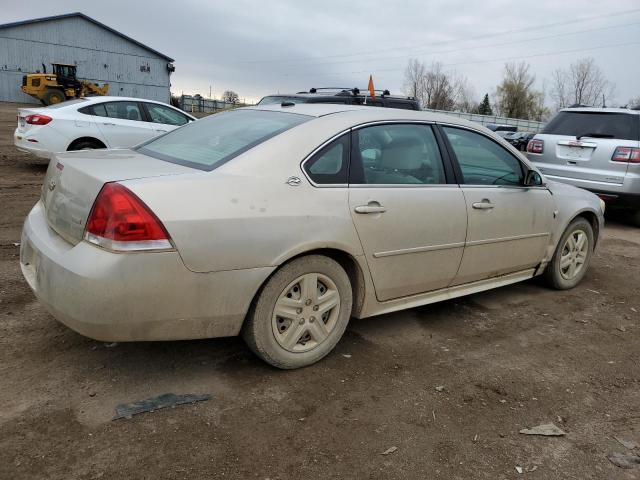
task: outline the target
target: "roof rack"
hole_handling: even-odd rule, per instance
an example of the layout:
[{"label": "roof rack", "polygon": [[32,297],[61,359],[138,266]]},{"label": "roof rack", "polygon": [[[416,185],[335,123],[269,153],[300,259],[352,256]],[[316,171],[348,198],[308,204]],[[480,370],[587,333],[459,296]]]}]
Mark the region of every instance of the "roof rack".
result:
[{"label": "roof rack", "polygon": [[[341,87],[313,87],[307,91],[297,92],[301,94],[309,93],[313,94],[318,93],[319,90],[323,90],[336,91],[340,94],[349,94],[354,96],[361,95],[370,96],[370,92],[367,88],[362,89],[355,87],[351,88]],[[374,92],[381,92],[381,96],[391,96],[390,90],[386,89],[374,89]],[[413,97],[406,97],[411,99]]]}]

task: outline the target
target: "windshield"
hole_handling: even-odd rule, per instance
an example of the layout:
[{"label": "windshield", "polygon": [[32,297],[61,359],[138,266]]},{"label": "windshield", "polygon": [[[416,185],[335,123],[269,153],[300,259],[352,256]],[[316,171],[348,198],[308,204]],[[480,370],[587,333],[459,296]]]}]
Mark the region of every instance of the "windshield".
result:
[{"label": "windshield", "polygon": [[290,102],[296,104],[302,103],[306,103],[306,99],[299,97],[277,96],[266,96],[261,99],[258,105],[264,105],[279,104],[283,102]]},{"label": "windshield", "polygon": [[232,112],[220,113],[192,123],[150,141],[136,148],[139,152],[158,159],[207,171],[213,170],[224,163],[275,136],[313,118],[309,116],[291,113],[251,110],[237,110]]},{"label": "windshield", "polygon": [[576,137],[581,136],[591,136],[609,138],[632,140],[639,140],[640,134],[639,115],[619,113],[589,112],[579,112],[561,111],[548,123],[541,133],[546,134],[572,136]]}]

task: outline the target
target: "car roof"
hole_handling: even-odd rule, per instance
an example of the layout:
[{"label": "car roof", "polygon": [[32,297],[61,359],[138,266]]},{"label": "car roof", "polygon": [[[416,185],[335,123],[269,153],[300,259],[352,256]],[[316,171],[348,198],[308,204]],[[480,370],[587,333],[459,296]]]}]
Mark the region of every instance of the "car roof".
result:
[{"label": "car roof", "polygon": [[575,107],[571,108],[567,108],[559,110],[562,112],[572,112],[595,113],[618,113],[627,114],[640,115],[640,110],[631,109],[627,108],[610,108],[588,107]]},{"label": "car roof", "polygon": [[167,103],[158,101],[140,98],[119,96],[91,96],[89,97],[79,97],[92,103],[107,101],[140,101],[159,104],[168,105]]},{"label": "car roof", "polygon": [[470,127],[477,130],[484,129],[480,124],[462,119],[458,117],[432,112],[357,105],[314,103],[301,103],[283,107],[279,104],[259,105],[241,108],[241,110],[250,110],[273,111],[300,114],[315,117],[323,117],[329,115],[344,115],[349,114],[362,123],[378,121],[392,121],[399,120],[447,123]]}]

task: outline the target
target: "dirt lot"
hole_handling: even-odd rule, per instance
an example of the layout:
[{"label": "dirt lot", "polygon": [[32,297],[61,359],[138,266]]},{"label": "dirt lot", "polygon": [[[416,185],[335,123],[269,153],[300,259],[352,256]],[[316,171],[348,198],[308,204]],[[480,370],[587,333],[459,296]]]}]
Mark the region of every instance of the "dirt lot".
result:
[{"label": "dirt lot", "polygon": [[[586,280],[573,291],[555,292],[533,281],[461,299],[352,323],[335,352],[317,365],[298,371],[275,371],[252,356],[239,339],[107,345],[84,338],[59,324],[38,304],[21,275],[18,260],[22,219],[38,198],[45,167],[13,149],[11,136],[15,123],[15,106],[4,104],[0,110],[0,479],[135,479],[139,478],[376,479],[415,478],[470,479],[529,478],[533,479],[640,478],[640,467],[624,471],[607,461],[607,454],[627,451],[614,437],[640,443],[640,230],[611,218]],[[115,405],[166,393],[211,393],[210,401],[141,415],[129,420],[111,421]],[[536,437],[519,434],[520,429],[552,421],[568,433],[564,438]],[[392,446],[396,452],[381,455]]]}]

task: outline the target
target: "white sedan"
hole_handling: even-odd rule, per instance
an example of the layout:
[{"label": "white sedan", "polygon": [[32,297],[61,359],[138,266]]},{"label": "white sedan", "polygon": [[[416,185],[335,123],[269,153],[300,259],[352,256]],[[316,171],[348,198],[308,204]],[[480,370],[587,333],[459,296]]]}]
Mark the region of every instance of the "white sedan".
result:
[{"label": "white sedan", "polygon": [[18,109],[18,125],[14,133],[14,143],[18,150],[34,154],[38,157],[49,159],[56,152],[91,149],[110,148],[128,148],[179,127],[196,119],[178,109],[164,103],[135,98],[102,96],[75,99],[46,107],[24,108]]}]

